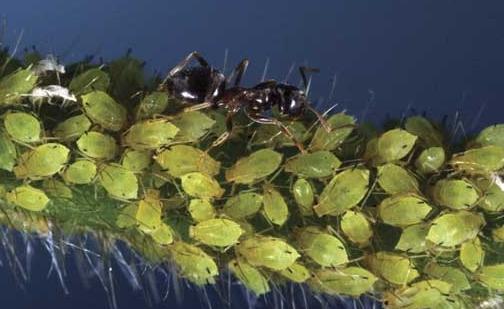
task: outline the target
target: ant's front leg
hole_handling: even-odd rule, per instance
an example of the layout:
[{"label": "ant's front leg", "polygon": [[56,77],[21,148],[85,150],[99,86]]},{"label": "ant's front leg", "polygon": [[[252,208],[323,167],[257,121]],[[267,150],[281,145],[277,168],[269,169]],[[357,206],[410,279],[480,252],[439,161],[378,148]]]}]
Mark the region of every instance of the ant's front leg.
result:
[{"label": "ant's front leg", "polygon": [[235,111],[228,111],[226,118],[226,132],[222,133],[211,145],[209,149],[206,150],[207,152],[216,147],[217,147],[227,141],[231,135],[233,128],[233,118],[236,113]]}]

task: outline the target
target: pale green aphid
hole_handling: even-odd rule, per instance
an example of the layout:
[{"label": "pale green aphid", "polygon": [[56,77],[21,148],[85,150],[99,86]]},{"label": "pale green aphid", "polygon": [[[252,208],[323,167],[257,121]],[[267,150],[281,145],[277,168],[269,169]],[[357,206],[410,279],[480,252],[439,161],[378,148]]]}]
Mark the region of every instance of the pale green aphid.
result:
[{"label": "pale green aphid", "polygon": [[428,174],[437,172],[443,165],[445,161],[445,150],[441,147],[432,147],[426,149],[422,151],[418,157],[415,162],[415,166],[420,173],[424,174]]},{"label": "pale green aphid", "polygon": [[362,168],[355,168],[353,169],[349,169],[335,175],[320,195],[319,202],[314,208],[315,213],[319,216],[330,215],[338,215],[355,206],[362,200],[368,191],[369,179],[369,170]]},{"label": "pale green aphid", "polygon": [[17,103],[21,101],[23,95],[30,93],[37,83],[38,77],[31,69],[21,69],[8,75],[4,77],[0,80],[0,106],[5,106]]},{"label": "pale green aphid", "polygon": [[48,178],[43,180],[42,184],[42,188],[45,193],[51,198],[63,199],[67,199],[69,200],[73,198],[73,194],[71,189],[66,185],[62,182],[56,179],[52,178]]},{"label": "pale green aphid", "polygon": [[6,193],[6,198],[5,196],[7,202],[25,209],[31,211],[41,211],[45,209],[48,205],[50,200],[45,193],[41,190],[33,187],[29,185],[23,185],[17,187],[10,191]]},{"label": "pale green aphid", "polygon": [[326,150],[330,151],[334,150],[343,143],[350,134],[351,134],[355,127],[355,118],[349,115],[343,113],[339,113],[332,116],[327,120],[327,124],[332,128],[331,132],[327,132],[322,126],[318,127],[310,143],[310,150],[314,151],[321,150]]},{"label": "pale green aphid", "polygon": [[175,145],[163,151],[154,157],[155,161],[173,177],[180,177],[191,172],[199,172],[214,176],[218,174],[220,170],[220,162],[215,160],[206,152],[194,147],[186,145]]},{"label": "pale green aphid", "polygon": [[395,309],[396,308],[434,308],[464,308],[466,307],[455,306],[452,300],[447,298],[452,288],[450,283],[434,279],[416,282],[410,286],[412,287],[406,287],[390,292],[386,292],[384,296],[384,301],[387,305],[387,308]]},{"label": "pale green aphid", "polygon": [[483,146],[494,145],[504,147],[504,124],[496,124],[491,126],[487,127],[480,132],[474,141],[477,145]]},{"label": "pale green aphid", "polygon": [[428,147],[438,146],[442,146],[443,141],[443,137],[441,133],[433,127],[432,123],[424,117],[418,116],[412,116],[414,117],[409,117],[406,121],[405,125],[405,129],[412,134],[419,137]]},{"label": "pale green aphid", "polygon": [[419,186],[418,182],[415,177],[411,175],[409,171],[402,167],[398,165],[391,163],[386,164],[378,167],[378,175],[377,180],[379,185],[385,192],[389,194],[408,193],[415,193],[419,192]]},{"label": "pale green aphid", "polygon": [[396,285],[405,285],[417,278],[419,274],[411,260],[406,256],[401,255],[389,252],[382,251],[371,255],[366,256],[366,261],[370,270],[375,274],[381,277],[385,280]]},{"label": "pale green aphid", "polygon": [[228,264],[228,268],[239,281],[243,283],[245,287],[253,292],[257,296],[259,296],[268,293],[270,290],[268,280],[259,270],[248,263],[244,261],[237,259],[232,259]]},{"label": "pale green aphid", "polygon": [[366,217],[362,213],[350,210],[345,212],[340,221],[342,231],[347,238],[352,242],[356,244],[361,247],[364,247],[368,245],[372,236],[373,236],[373,231],[370,223]]},{"label": "pale green aphid", "polygon": [[209,200],[203,199],[191,199],[188,206],[188,210],[193,220],[197,222],[201,222],[207,220],[212,219],[216,216],[216,212],[213,206],[210,202]]},{"label": "pale green aphid", "polygon": [[102,91],[93,91],[81,96],[82,103],[85,113],[91,120],[92,122],[97,124],[106,129],[113,131],[118,131],[122,129],[126,122],[127,118],[127,110],[106,93]]},{"label": "pale green aphid", "polygon": [[118,148],[117,144],[115,140],[112,136],[95,131],[90,131],[85,133],[78,139],[76,143],[79,150],[85,155],[91,158],[96,159],[110,160],[114,158],[117,154]]},{"label": "pale green aphid", "polygon": [[427,246],[425,239],[429,230],[429,227],[423,224],[416,224],[404,228],[402,232],[399,240],[395,247],[396,250],[400,250],[405,252],[414,253],[426,252]]},{"label": "pale green aphid", "polygon": [[173,260],[178,267],[181,275],[190,281],[197,285],[213,284],[215,281],[214,277],[219,274],[217,266],[213,258],[200,248],[177,240],[170,248],[171,255]]},{"label": "pale green aphid", "polygon": [[8,112],[4,117],[4,126],[7,132],[11,137],[14,141],[22,143],[32,143],[37,142],[41,140],[42,127],[40,121],[34,116],[28,113],[20,112]]},{"label": "pale green aphid", "polygon": [[91,68],[73,78],[69,85],[69,90],[77,95],[81,95],[93,91],[105,91],[109,88],[110,80],[108,74],[99,68]]},{"label": "pale green aphid", "polygon": [[504,147],[490,145],[479,148],[470,149],[462,153],[455,154],[449,162],[456,170],[460,170],[472,174],[484,174],[500,170],[500,169],[504,168]]},{"label": "pale green aphid", "polygon": [[378,157],[379,161],[388,162],[396,161],[401,159],[408,155],[413,148],[418,137],[404,130],[400,129],[394,129],[386,132],[378,138],[376,146],[376,150]]},{"label": "pale green aphid", "polygon": [[158,119],[151,119],[137,122],[126,131],[123,140],[123,144],[137,150],[151,150],[159,148],[168,144],[171,142],[179,130],[177,127],[167,120],[162,118]]},{"label": "pale green aphid", "polygon": [[0,169],[2,169],[11,172],[16,162],[17,154],[16,148],[14,144],[4,132],[0,130]]},{"label": "pale green aphid", "polygon": [[422,222],[427,216],[431,212],[432,208],[424,199],[417,195],[408,193],[391,196],[385,199],[378,205],[378,215],[384,223],[394,226],[401,227],[405,227]]},{"label": "pale green aphid", "polygon": [[237,243],[240,237],[243,233],[241,226],[237,223],[231,220],[223,218],[215,218],[199,222],[195,225],[190,227],[189,232],[190,237],[208,246],[223,247],[229,247]]},{"label": "pale green aphid", "polygon": [[149,234],[160,228],[162,222],[161,218],[163,205],[159,198],[159,191],[151,189],[149,189],[146,193],[144,198],[138,202],[138,207],[135,216],[139,229],[145,233]]},{"label": "pale green aphid", "polygon": [[263,201],[263,196],[259,194],[252,192],[243,192],[245,193],[240,193],[227,199],[225,204],[223,208],[223,212],[228,216],[235,219],[242,219],[250,217],[254,215],[261,209]]},{"label": "pale green aphid", "polygon": [[116,220],[116,225],[120,228],[129,228],[133,227],[137,225],[136,215],[138,210],[138,205],[136,204],[129,204],[125,206],[124,206],[118,216]]},{"label": "pale green aphid", "polygon": [[477,178],[475,182],[478,186],[483,192],[483,196],[478,203],[478,206],[483,209],[490,212],[499,212],[504,210],[504,191],[492,180],[485,177]]},{"label": "pale green aphid", "polygon": [[298,283],[302,283],[306,281],[310,278],[310,271],[302,264],[298,262],[296,262],[292,264],[292,265],[285,269],[280,271],[279,274],[283,276],[293,282]]},{"label": "pale green aphid", "polygon": [[162,245],[168,245],[174,242],[172,231],[170,227],[164,223],[161,223],[161,225],[149,234],[157,244]]},{"label": "pale green aphid", "polygon": [[460,250],[460,261],[465,268],[472,272],[474,272],[482,266],[484,259],[485,255],[485,251],[484,251],[480,241],[477,237],[473,239],[462,243]]},{"label": "pale green aphid", "polygon": [[306,179],[301,178],[297,179],[292,188],[293,195],[296,202],[299,207],[300,211],[303,216],[309,216],[313,215],[313,209],[312,209],[315,199],[312,185]]},{"label": "pale green aphid", "polygon": [[299,233],[297,240],[299,247],[303,254],[308,256],[319,265],[323,267],[335,267],[348,263],[348,256],[344,245],[337,237],[325,232],[319,228],[314,226],[310,226],[302,229]]},{"label": "pale green aphid", "polygon": [[492,230],[492,239],[496,242],[504,242],[504,225],[502,226],[501,226]]},{"label": "pale green aphid", "polygon": [[373,286],[378,279],[374,274],[363,268],[357,267],[347,267],[349,268],[335,269],[322,269],[315,272],[312,280],[313,284],[319,288],[322,291],[330,295],[347,295],[357,297],[367,292],[372,291]]},{"label": "pale green aphid", "polygon": [[434,263],[429,263],[424,270],[425,273],[432,277],[443,281],[448,283],[452,285],[452,291],[457,292],[470,289],[471,285],[464,272],[459,269],[454,267],[444,266]]},{"label": "pale green aphid", "polygon": [[340,167],[342,163],[334,154],[328,151],[317,151],[317,152],[302,154],[289,159],[285,164],[285,170],[290,173],[293,173],[299,177],[308,178],[320,178],[330,176],[334,174],[336,169]]},{"label": "pale green aphid", "polygon": [[206,174],[198,172],[192,172],[181,176],[181,182],[183,190],[190,196],[198,198],[209,199],[215,198],[219,198],[223,195],[225,190],[219,184],[216,179]]},{"label": "pale green aphid", "polygon": [[68,166],[65,170],[63,174],[63,178],[66,182],[74,184],[88,184],[92,182],[95,178],[97,173],[97,167],[95,163],[89,160],[83,159],[76,161]]},{"label": "pale green aphid", "polygon": [[238,255],[246,259],[246,261],[253,266],[264,267],[277,271],[283,270],[293,265],[300,256],[296,249],[287,243],[282,239],[273,237],[261,236],[256,236],[251,238],[246,239],[235,247]]},{"label": "pale green aphid", "polygon": [[18,164],[13,168],[17,178],[25,178],[38,179],[54,175],[62,170],[69,159],[70,150],[66,147],[60,144],[54,143],[47,143],[39,146],[22,154],[18,160]]},{"label": "pale green aphid", "polygon": [[225,176],[227,181],[242,184],[251,184],[261,179],[270,175],[276,171],[281,164],[283,155],[270,149],[261,149],[244,158],[239,159],[231,168],[226,171]]},{"label": "pale green aphid", "polygon": [[121,166],[117,164],[107,164],[100,168],[99,174],[99,179],[100,183],[104,188],[112,197],[120,199],[136,199],[138,196],[138,180],[136,176],[133,171],[128,170]]},{"label": "pale green aphid", "polygon": [[504,291],[504,264],[497,264],[495,265],[491,265],[485,266],[480,269],[476,275],[478,281],[479,281],[488,287],[500,291]]},{"label": "pale green aphid", "polygon": [[165,111],[169,104],[169,97],[167,93],[159,91],[155,91],[145,96],[142,100],[137,107],[135,111],[136,115],[136,119],[142,119],[151,118],[157,115],[161,115]]},{"label": "pale green aphid", "polygon": [[121,163],[123,167],[132,171],[136,172],[140,172],[146,169],[151,165],[152,161],[152,155],[151,151],[145,150],[140,150],[126,149],[123,153]]},{"label": "pale green aphid", "polygon": [[432,195],[433,199],[437,204],[454,209],[468,209],[473,207],[478,201],[480,197],[480,194],[472,183],[465,179],[442,179],[436,183],[432,190]]},{"label": "pale green aphid", "polygon": [[63,141],[68,142],[77,140],[77,139],[91,128],[92,124],[88,117],[83,114],[71,117],[60,123],[59,123],[53,131],[54,136],[62,140]]},{"label": "pale green aphid", "polygon": [[266,186],[264,189],[263,198],[263,214],[271,223],[275,225],[282,226],[287,220],[289,216],[289,210],[286,202],[281,194],[275,189],[270,186]]},{"label": "pale green aphid", "polygon": [[[289,146],[294,146],[293,141],[289,137],[282,133],[280,129],[276,126],[259,126],[254,132],[254,134],[250,143],[253,145],[266,145],[272,148],[282,147]],[[307,130],[303,123],[299,121],[288,121],[283,124],[287,127],[294,137],[295,141],[304,142],[309,136]]]},{"label": "pale green aphid", "polygon": [[481,228],[485,223],[484,218],[479,214],[463,210],[443,214],[437,217],[432,223],[426,238],[429,241],[437,245],[445,247],[453,247],[463,243],[464,242],[475,238],[479,232]]},{"label": "pale green aphid", "polygon": [[215,120],[209,117],[205,114],[196,110],[191,112],[185,112],[178,115],[178,117],[173,120],[174,125],[180,129],[175,139],[178,141],[188,142],[192,142],[197,141],[209,132],[209,131],[215,123]]}]

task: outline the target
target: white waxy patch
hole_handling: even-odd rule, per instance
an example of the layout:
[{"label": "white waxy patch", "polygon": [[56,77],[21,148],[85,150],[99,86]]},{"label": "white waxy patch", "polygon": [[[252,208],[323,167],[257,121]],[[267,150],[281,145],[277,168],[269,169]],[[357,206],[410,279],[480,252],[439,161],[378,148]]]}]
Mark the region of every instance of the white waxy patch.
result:
[{"label": "white waxy patch", "polygon": [[32,70],[37,74],[46,73],[44,72],[52,71],[59,72],[57,73],[63,74],[65,73],[65,69],[64,65],[58,63],[56,58],[53,55],[49,54],[46,58],[41,60],[34,66]]},{"label": "white waxy patch", "polygon": [[498,186],[500,190],[504,192],[504,182],[499,174],[495,173],[492,173],[492,181]]},{"label": "white waxy patch", "polygon": [[69,89],[58,85],[47,85],[49,86],[35,88],[29,96],[36,98],[49,98],[47,99],[55,98],[61,98],[64,100],[68,101],[77,102],[77,98],[74,94],[70,93]]}]

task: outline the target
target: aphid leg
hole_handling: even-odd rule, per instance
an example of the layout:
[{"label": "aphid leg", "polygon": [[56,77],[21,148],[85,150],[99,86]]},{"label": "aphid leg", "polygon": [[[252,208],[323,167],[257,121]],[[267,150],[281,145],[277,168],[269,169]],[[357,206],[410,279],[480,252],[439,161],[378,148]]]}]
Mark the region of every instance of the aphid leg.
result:
[{"label": "aphid leg", "polygon": [[235,78],[234,85],[234,86],[238,86],[240,83],[243,76],[246,71],[249,64],[249,60],[245,58],[240,62],[229,76],[225,82],[230,83],[233,78]]},{"label": "aphid leg", "polygon": [[181,62],[171,69],[167,76],[164,78],[161,84],[162,85],[166,84],[167,80],[171,77],[187,67],[192,60],[195,59],[199,62],[201,66],[205,67],[209,66],[208,62],[197,52],[193,51],[184,58]]}]

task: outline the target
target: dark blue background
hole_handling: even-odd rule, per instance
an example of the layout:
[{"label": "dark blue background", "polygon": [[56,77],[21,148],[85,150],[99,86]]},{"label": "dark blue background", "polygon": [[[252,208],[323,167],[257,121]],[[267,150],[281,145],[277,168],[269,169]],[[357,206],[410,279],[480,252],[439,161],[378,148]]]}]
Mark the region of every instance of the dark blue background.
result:
[{"label": "dark blue background", "polygon": [[[373,93],[375,98],[366,119],[381,121],[388,114],[399,117],[412,108],[438,118],[460,112],[469,131],[503,120],[504,80],[504,1],[459,1],[313,0],[241,1],[231,0],[137,1],[89,0],[41,0],[5,1],[1,4],[0,14],[7,18],[6,42],[13,46],[23,28],[22,48],[36,43],[39,50],[56,54],[66,62],[77,59],[86,54],[94,54],[109,59],[122,55],[131,46],[135,55],[147,61],[149,70],[159,69],[164,72],[192,50],[200,50],[217,68],[222,66],[225,48],[229,49],[229,66],[248,56],[252,61],[245,83],[253,83],[261,76],[266,58],[270,59],[268,78],[283,79],[292,63],[321,67],[321,73],[314,76],[312,96],[314,100],[324,98],[326,107],[335,103],[358,116],[362,115]],[[53,277],[46,285],[44,275],[49,263],[41,256],[34,261],[37,270],[26,294],[13,286],[11,277],[2,271],[0,275],[1,308],[106,308],[105,301],[99,285],[85,291],[78,283],[71,287],[72,295],[64,297]],[[141,308],[144,304],[140,295],[135,295],[126,288],[120,287],[119,304],[124,308]],[[337,79],[334,97],[328,100],[333,77],[336,73]],[[294,73],[290,81],[299,82]],[[186,301],[197,303],[191,296]]]}]

